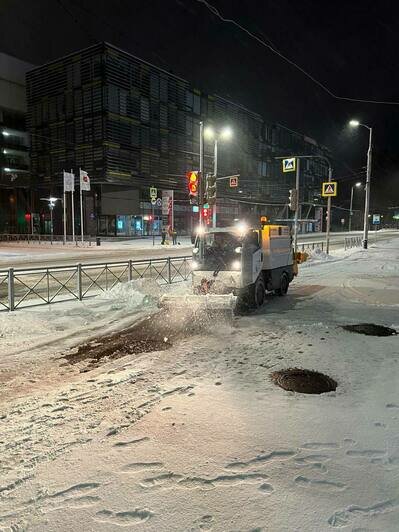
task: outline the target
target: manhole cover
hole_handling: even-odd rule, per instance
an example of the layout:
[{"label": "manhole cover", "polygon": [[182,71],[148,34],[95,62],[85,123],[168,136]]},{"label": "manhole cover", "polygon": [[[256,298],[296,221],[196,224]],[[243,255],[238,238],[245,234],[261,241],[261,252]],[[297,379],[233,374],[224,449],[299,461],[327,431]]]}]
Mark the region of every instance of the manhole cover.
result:
[{"label": "manhole cover", "polygon": [[355,332],[361,334],[375,336],[387,336],[396,335],[397,331],[394,329],[380,325],[363,323],[363,324],[346,325],[342,326],[342,328],[351,332]]},{"label": "manhole cover", "polygon": [[277,371],[272,373],[271,378],[274,383],[284,389],[284,390],[310,394],[319,394],[337,390],[337,382],[328,376],[315,371],[297,368],[288,368],[288,369]]}]

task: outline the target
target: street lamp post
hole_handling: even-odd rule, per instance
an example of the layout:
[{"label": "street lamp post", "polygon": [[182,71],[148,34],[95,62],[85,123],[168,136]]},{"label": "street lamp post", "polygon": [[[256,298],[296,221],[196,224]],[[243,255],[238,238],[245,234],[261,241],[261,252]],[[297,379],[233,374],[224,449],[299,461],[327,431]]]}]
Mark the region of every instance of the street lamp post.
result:
[{"label": "street lamp post", "polygon": [[53,210],[55,206],[56,202],[59,198],[54,197],[51,197],[47,198],[40,198],[41,200],[49,202],[48,203],[48,204],[50,212],[50,237],[51,245],[53,242],[53,232],[54,234],[53,227]]},{"label": "street lamp post", "polygon": [[[232,132],[231,128],[227,127],[223,128],[220,132],[215,132],[212,127],[207,127],[204,132],[206,137],[210,139],[214,138],[214,171],[215,187],[217,187],[218,160],[218,140],[228,140],[232,137]],[[215,200],[212,211],[212,227],[216,229],[217,219],[217,208],[216,203],[217,199],[217,188],[215,188]]]},{"label": "street lamp post", "polygon": [[351,193],[350,208],[349,219],[348,232],[351,232],[352,224],[353,208],[352,210],[353,204],[354,189],[361,186],[361,183],[359,182],[351,186]]},{"label": "street lamp post", "polygon": [[363,232],[363,249],[367,249],[368,245],[369,219],[370,193],[371,170],[372,158],[372,129],[373,128],[361,123],[357,120],[351,120],[348,124],[352,127],[359,127],[359,126],[367,128],[369,131],[369,144],[367,154],[367,170],[366,174],[365,195],[364,225]]}]

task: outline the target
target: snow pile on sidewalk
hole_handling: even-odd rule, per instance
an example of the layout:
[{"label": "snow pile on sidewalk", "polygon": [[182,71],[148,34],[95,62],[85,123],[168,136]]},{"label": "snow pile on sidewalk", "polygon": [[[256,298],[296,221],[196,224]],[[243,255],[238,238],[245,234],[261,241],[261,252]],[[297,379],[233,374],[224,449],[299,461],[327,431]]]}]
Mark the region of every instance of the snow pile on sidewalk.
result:
[{"label": "snow pile on sidewalk", "polygon": [[[44,353],[58,352],[74,345],[102,332],[107,333],[132,324],[146,314],[150,314],[158,310],[157,305],[162,289],[154,282],[142,280],[138,280],[127,283],[118,283],[110,290],[94,298],[81,301],[74,301],[42,306],[32,307],[12,312],[0,312],[0,352],[2,356],[17,354],[27,357],[34,356],[36,348],[41,348],[38,355],[43,357]],[[0,367],[5,360],[0,357]]]}]

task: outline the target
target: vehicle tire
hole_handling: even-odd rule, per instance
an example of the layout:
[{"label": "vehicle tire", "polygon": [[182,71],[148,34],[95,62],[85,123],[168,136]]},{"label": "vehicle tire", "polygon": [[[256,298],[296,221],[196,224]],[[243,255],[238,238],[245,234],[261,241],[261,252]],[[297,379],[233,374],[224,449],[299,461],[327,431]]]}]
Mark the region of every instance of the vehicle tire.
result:
[{"label": "vehicle tire", "polygon": [[265,298],[265,285],[264,280],[262,275],[259,275],[259,276],[254,284],[252,288],[252,292],[251,303],[253,308],[259,308],[264,304]]},{"label": "vehicle tire", "polygon": [[289,280],[287,275],[285,272],[281,275],[280,280],[280,286],[275,292],[277,295],[282,296],[286,295],[288,290],[289,284]]}]

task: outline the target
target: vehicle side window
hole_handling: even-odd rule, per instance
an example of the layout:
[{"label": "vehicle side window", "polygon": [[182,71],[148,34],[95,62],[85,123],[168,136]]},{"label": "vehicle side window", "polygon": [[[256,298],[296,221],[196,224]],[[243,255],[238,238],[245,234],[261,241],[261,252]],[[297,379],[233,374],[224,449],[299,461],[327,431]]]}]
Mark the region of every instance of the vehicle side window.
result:
[{"label": "vehicle side window", "polygon": [[258,248],[260,244],[259,243],[259,234],[255,231],[254,231],[247,235],[247,243],[254,246],[254,247]]}]

